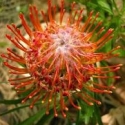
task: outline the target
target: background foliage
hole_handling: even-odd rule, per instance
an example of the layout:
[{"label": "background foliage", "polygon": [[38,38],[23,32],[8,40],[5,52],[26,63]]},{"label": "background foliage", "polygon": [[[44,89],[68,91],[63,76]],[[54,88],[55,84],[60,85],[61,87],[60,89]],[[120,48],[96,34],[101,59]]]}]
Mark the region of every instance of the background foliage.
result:
[{"label": "background foliage", "polygon": [[[79,104],[82,108],[82,110],[78,111],[78,112],[71,109],[70,110],[68,115],[67,120],[64,121],[62,118],[53,118],[53,110],[50,111],[50,115],[46,116],[44,113],[44,108],[41,109],[41,104],[40,102],[36,104],[34,108],[31,110],[26,107],[30,107],[28,103],[24,104],[20,104],[20,103],[23,96],[24,95],[18,96],[14,93],[12,97],[9,98],[1,94],[7,94],[7,90],[9,90],[11,94],[13,90],[12,87],[7,87],[9,86],[7,81],[8,77],[7,70],[2,64],[3,60],[0,58],[1,67],[0,68],[1,81],[0,82],[1,86],[0,87],[0,107],[7,107],[4,111],[0,110],[0,115],[2,120],[6,119],[6,116],[9,117],[8,123],[11,125],[39,125],[43,124],[58,125],[58,121],[59,121],[63,124],[70,125],[98,125],[103,125],[102,118],[100,117],[106,113],[108,113],[111,108],[118,108],[113,105],[109,105],[104,99],[104,95],[103,94],[100,98],[98,95],[92,95],[97,98],[102,99],[102,105],[97,107],[96,103],[94,106],[89,106],[82,101],[81,100],[77,100]],[[75,0],[79,5],[81,7],[85,6],[85,11],[88,13],[93,10],[94,10],[95,15],[98,11],[100,14],[98,15],[100,15],[97,20],[102,20],[104,25],[105,29],[112,28],[114,29],[114,36],[112,40],[106,44],[105,45],[100,51],[104,52],[108,52],[110,50],[114,47],[120,45],[122,49],[120,49],[115,52],[120,54],[119,55],[120,57],[115,60],[115,62],[112,60],[108,60],[104,62],[103,62],[99,65],[111,65],[115,63],[123,63],[125,60],[125,6],[125,0]],[[31,1],[30,0],[26,3],[22,4],[19,3],[17,7],[16,5],[16,9],[15,13],[23,12],[27,17],[28,4],[31,3],[39,4],[45,3],[46,6],[46,2],[44,0],[40,2],[39,0]],[[17,14],[13,17],[17,19],[15,21],[11,18],[6,19],[6,21],[0,20],[0,27],[1,33],[6,34],[5,25],[14,21],[16,24],[17,22],[18,27],[22,27],[19,21],[15,16],[17,16]],[[0,53],[5,52],[5,48],[12,46],[14,50],[15,49],[9,42],[4,39],[4,35],[1,34],[0,45]],[[4,3],[0,0],[0,14],[5,13],[4,10],[5,3]],[[110,79],[106,81],[110,84],[112,82],[118,82],[120,81],[114,81],[114,79]],[[120,82],[124,81],[124,77],[120,74],[122,78]],[[68,0],[68,4],[73,1],[72,0]],[[114,74],[110,73],[109,75],[110,77]],[[46,10],[46,7],[47,6],[42,7]],[[102,111],[105,107],[106,111]],[[6,88],[4,93],[3,89]],[[11,116],[7,114],[11,114],[13,116]],[[109,101],[113,101],[111,100],[107,100]],[[124,124],[120,124],[118,125],[122,125]],[[87,18],[87,13],[86,16]],[[96,21],[95,24],[96,26]]]}]

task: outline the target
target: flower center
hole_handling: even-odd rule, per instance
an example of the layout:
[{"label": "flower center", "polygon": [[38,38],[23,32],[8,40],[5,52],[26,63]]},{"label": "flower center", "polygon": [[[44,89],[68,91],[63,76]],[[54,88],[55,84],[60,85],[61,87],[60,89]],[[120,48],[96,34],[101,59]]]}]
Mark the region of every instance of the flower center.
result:
[{"label": "flower center", "polygon": [[[47,87],[48,90],[51,90],[53,86],[55,86],[55,90],[58,90],[57,91],[62,88],[65,90],[69,89],[73,91],[82,87],[82,83],[87,81],[89,80],[89,76],[82,75],[85,74],[82,68],[82,61],[83,59],[82,54],[84,54],[84,50],[82,48],[78,48],[78,46],[80,46],[83,44],[81,40],[81,38],[84,34],[79,32],[71,27],[65,27],[63,28],[59,28],[57,32],[51,33],[45,38],[44,34],[38,34],[39,38],[39,40],[36,36],[34,41],[33,39],[34,44],[37,44],[34,42],[41,43],[35,49],[31,49],[27,52],[25,57],[26,59],[27,68],[29,69],[31,75],[38,81],[38,85],[43,86],[43,88]],[[79,84],[76,88],[75,83]],[[80,78],[79,80],[77,77],[78,75]]]},{"label": "flower center", "polygon": [[60,53],[60,54],[64,54],[66,56],[70,55],[68,54],[71,53],[72,50],[75,49],[74,47],[81,44],[80,42],[81,42],[79,39],[80,36],[84,34],[79,33],[78,31],[74,31],[74,29],[70,27],[63,27],[65,28],[60,28],[57,33],[54,34],[50,34],[50,38],[52,39],[54,48],[55,48],[55,54]]}]

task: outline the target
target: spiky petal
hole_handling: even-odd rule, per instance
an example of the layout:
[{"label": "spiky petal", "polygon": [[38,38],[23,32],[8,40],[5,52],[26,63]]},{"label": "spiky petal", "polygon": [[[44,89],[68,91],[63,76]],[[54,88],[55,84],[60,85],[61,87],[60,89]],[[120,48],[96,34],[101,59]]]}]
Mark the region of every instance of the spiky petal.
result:
[{"label": "spiky petal", "polygon": [[[9,79],[9,82],[14,86],[18,93],[22,93],[29,90],[31,91],[27,97],[22,100],[23,103],[27,100],[32,98],[33,100],[30,106],[32,108],[35,102],[41,99],[42,103],[47,103],[46,114],[49,114],[49,109],[50,105],[54,107],[54,112],[55,116],[58,116],[57,110],[58,100],[60,103],[60,110],[65,118],[66,116],[66,111],[68,111],[67,102],[65,102],[65,98],[67,98],[71,105],[77,109],[81,109],[81,107],[74,103],[74,98],[80,98],[91,106],[94,102],[100,104],[101,102],[95,99],[88,94],[87,91],[98,93],[111,93],[111,90],[115,87],[111,86],[105,86],[99,83],[94,83],[93,78],[109,79],[105,74],[109,72],[114,72],[120,68],[121,64],[112,66],[102,67],[98,67],[96,64],[101,61],[115,56],[112,52],[120,47],[116,48],[107,53],[97,53],[97,50],[103,46],[107,42],[112,38],[113,29],[110,29],[106,32],[102,34],[104,28],[102,27],[102,23],[98,22],[95,27],[94,25],[99,14],[97,13],[94,18],[93,13],[94,12],[90,12],[88,18],[84,24],[81,23],[83,16],[82,18],[83,9],[79,10],[74,10],[75,6],[75,2],[71,4],[71,9],[72,11],[68,17],[67,22],[63,22],[63,17],[65,16],[64,1],[65,0],[61,0],[60,17],[60,21],[58,22],[54,19],[55,7],[51,5],[51,0],[48,0],[48,18],[42,10],[41,14],[46,24],[46,28],[40,25],[40,21],[38,17],[38,9],[34,6],[30,6],[30,19],[34,27],[34,31],[29,27],[22,13],[20,17],[23,26],[26,32],[29,36],[29,39],[27,39],[23,36],[18,28],[14,24],[10,25],[7,25],[8,29],[13,33],[15,37],[13,38],[9,35],[5,35],[14,45],[24,53],[24,56],[18,55],[10,49],[7,49],[7,54],[2,54],[2,57],[8,60],[22,64],[25,67],[17,67],[12,65],[7,62],[3,63],[10,69],[10,73],[23,76],[21,78]],[[95,40],[101,33],[101,37]],[[113,78],[118,78],[117,76],[113,76]],[[28,73],[28,76],[23,75]]]}]

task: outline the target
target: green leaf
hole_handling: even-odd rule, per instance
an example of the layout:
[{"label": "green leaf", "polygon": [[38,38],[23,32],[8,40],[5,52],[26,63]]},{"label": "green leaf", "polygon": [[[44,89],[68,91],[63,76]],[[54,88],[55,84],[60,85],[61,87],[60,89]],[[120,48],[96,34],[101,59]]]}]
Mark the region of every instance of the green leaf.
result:
[{"label": "green leaf", "polygon": [[121,49],[119,49],[115,51],[114,54],[119,54],[119,57],[125,57],[125,50]]},{"label": "green leaf", "polygon": [[4,104],[8,105],[13,104],[17,104],[21,103],[22,99],[16,99],[14,100],[0,100],[0,104]]},{"label": "green leaf", "polygon": [[52,118],[53,118],[53,113],[54,115],[53,109],[51,109],[48,116],[46,114],[42,116],[44,117],[40,117],[42,118],[35,124],[37,125],[41,125],[41,123],[44,124]]},{"label": "green leaf", "polygon": [[112,48],[112,41],[108,41],[107,43],[103,45],[103,47],[99,49],[99,52],[110,52],[108,51],[112,50],[113,46]]},{"label": "green leaf", "polygon": [[85,124],[89,124],[90,120],[93,116],[94,110],[94,106],[91,106],[87,104],[83,101],[80,100],[79,103],[80,107],[81,105],[81,110],[79,112],[78,117],[76,121],[77,121],[77,125],[81,124],[79,123],[83,124],[84,123],[80,123],[84,121]]},{"label": "green leaf", "polygon": [[72,124],[70,119],[67,120],[67,125],[74,125]]},{"label": "green leaf", "polygon": [[3,60],[0,56],[0,63],[4,61]]},{"label": "green leaf", "polygon": [[[23,108],[29,107],[31,105],[23,105],[25,106],[21,106],[10,110],[0,114],[0,116],[5,115],[12,112],[16,111]],[[41,104],[39,103],[35,104],[33,105],[36,105]]]},{"label": "green leaf", "polygon": [[[43,117],[43,116],[45,113],[45,108],[41,108],[43,109],[37,112],[37,113],[23,121],[24,122],[22,122],[17,125],[33,125],[33,123],[42,117]],[[47,116],[46,115],[46,117],[47,117]]]},{"label": "green leaf", "polygon": [[18,110],[29,106],[30,105],[26,105],[24,106],[18,107],[5,112],[0,114],[0,116],[5,115],[7,114]]},{"label": "green leaf", "polygon": [[0,42],[0,48],[3,48],[7,46],[8,45],[7,42]]},{"label": "green leaf", "polygon": [[[110,86],[113,82],[114,84],[115,79],[113,78],[114,74],[114,72],[110,72],[106,73],[107,77],[110,77],[106,79],[107,86],[108,84]],[[101,64],[102,67],[108,67],[109,65],[104,61],[102,61]]]},{"label": "green leaf", "polygon": [[[80,118],[81,110],[78,110],[77,115],[76,121],[76,125],[79,125],[80,123]],[[80,106],[79,100],[78,103]]]},{"label": "green leaf", "polygon": [[89,7],[91,7],[91,9],[94,9],[98,7],[96,3],[90,2],[88,2],[87,5]]},{"label": "green leaf", "polygon": [[113,15],[112,11],[108,3],[104,0],[97,0],[97,4],[104,10],[108,12],[109,14]]},{"label": "green leaf", "polygon": [[[94,111],[97,114],[93,116],[96,118],[94,119],[95,121],[97,121],[98,125],[103,125],[102,120],[101,120],[101,114],[100,114],[99,106],[97,104],[94,105],[94,109],[96,110]],[[96,119],[96,120],[95,119]]]}]

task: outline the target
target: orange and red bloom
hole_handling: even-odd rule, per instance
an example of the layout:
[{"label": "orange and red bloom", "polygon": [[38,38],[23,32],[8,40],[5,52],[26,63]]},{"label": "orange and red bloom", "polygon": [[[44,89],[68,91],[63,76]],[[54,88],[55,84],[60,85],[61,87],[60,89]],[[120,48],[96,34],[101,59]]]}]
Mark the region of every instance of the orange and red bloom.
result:
[{"label": "orange and red bloom", "polygon": [[[89,95],[87,91],[98,93],[111,93],[111,90],[115,87],[111,86],[105,86],[99,83],[96,83],[92,80],[96,78],[105,79],[109,78],[105,74],[109,72],[114,72],[120,68],[121,64],[112,66],[105,67],[101,67],[97,66],[97,63],[104,60],[112,57],[117,55],[113,54],[114,50],[118,49],[118,47],[114,49],[107,53],[99,52],[98,54],[97,50],[99,49],[107,42],[112,38],[113,29],[109,29],[106,33],[102,33],[104,28],[100,25],[103,23],[99,22],[95,25],[95,22],[98,16],[98,12],[94,17],[91,11],[87,19],[84,24],[81,23],[83,18],[82,14],[84,9],[78,10],[74,10],[75,6],[75,2],[71,4],[71,12],[68,19],[67,17],[67,23],[63,23],[63,17],[65,16],[64,1],[65,0],[61,0],[60,13],[60,18],[58,23],[54,18],[56,7],[51,5],[51,0],[48,0],[48,16],[41,10],[41,14],[46,24],[46,28],[42,26],[38,17],[38,11],[35,6],[30,6],[30,19],[34,27],[33,31],[30,27],[29,27],[23,15],[24,14],[20,14],[20,18],[22,22],[22,25],[29,36],[29,39],[27,39],[23,36],[18,28],[13,24],[7,26],[10,31],[14,34],[14,39],[9,35],[5,35],[17,48],[23,51],[24,55],[19,55],[14,52],[10,49],[7,49],[8,54],[2,54],[2,57],[8,59],[4,64],[10,69],[10,73],[22,76],[18,78],[12,79],[10,77],[9,82],[16,88],[17,92],[22,93],[30,90],[30,93],[21,101],[24,102],[27,100],[32,98],[32,102],[30,106],[32,108],[35,102],[39,100],[46,103],[46,112],[48,115],[50,105],[54,107],[54,115],[57,116],[57,106],[59,101],[59,106],[63,116],[66,117],[66,111],[68,110],[67,103],[68,102],[74,107],[78,109],[82,108],[73,102],[74,99],[78,97],[90,105],[92,105],[94,102],[100,104],[100,102]],[[9,62],[9,60],[18,64],[22,64],[22,67],[14,66]],[[117,76],[113,76],[113,78],[118,78]]]}]

